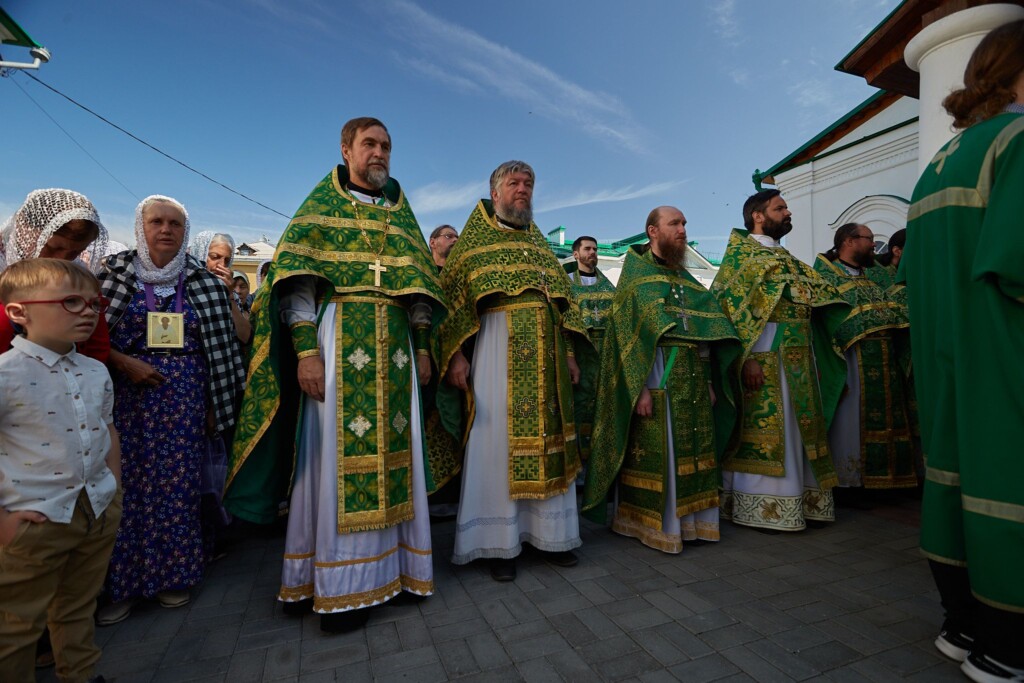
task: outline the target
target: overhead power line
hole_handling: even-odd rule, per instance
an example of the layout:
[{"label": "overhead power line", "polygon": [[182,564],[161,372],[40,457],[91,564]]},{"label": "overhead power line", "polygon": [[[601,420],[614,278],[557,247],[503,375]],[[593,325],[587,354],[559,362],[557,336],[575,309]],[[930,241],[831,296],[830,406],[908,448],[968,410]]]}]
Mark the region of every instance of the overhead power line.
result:
[{"label": "overhead power line", "polygon": [[95,157],[68,131],[33,98],[14,78],[10,79],[21,92],[48,118],[76,145],[95,163],[109,176],[133,197],[137,200],[140,198],[120,180]]},{"label": "overhead power line", "polygon": [[153,145],[120,126],[43,81],[33,74],[25,72],[27,76],[52,92],[60,96],[119,131],[168,159],[209,181],[238,196],[286,219],[290,219],[291,217],[239,191],[234,189],[202,172]]}]

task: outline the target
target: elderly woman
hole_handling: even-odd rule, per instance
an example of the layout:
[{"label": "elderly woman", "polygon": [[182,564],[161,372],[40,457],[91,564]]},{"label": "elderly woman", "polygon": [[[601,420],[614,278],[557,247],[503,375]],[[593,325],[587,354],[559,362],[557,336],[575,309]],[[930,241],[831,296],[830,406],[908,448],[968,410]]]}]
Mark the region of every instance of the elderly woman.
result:
[{"label": "elderly woman", "polygon": [[223,282],[228,289],[231,306],[231,313],[235,328],[237,338],[243,345],[248,343],[252,334],[252,328],[243,305],[234,295],[234,279],[231,267],[235,251],[234,240],[230,235],[208,231],[202,231],[194,238],[188,248],[188,253],[199,261],[205,263],[207,270]]},{"label": "elderly woman", "polygon": [[[136,249],[110,257],[101,279],[102,292],[112,301],[106,317],[111,331],[111,365],[115,372],[115,423],[122,436],[124,511],[108,574],[107,588],[114,603],[100,610],[97,623],[104,626],[126,619],[137,599],[156,597],[164,607],[179,607],[189,602],[189,588],[201,582],[204,561],[200,524],[200,468],[208,437],[232,426],[234,400],[245,374],[235,348],[228,293],[221,282],[184,251],[190,225],[184,207],[173,199],[155,195],[145,199],[136,207]],[[169,343],[159,337],[160,318],[169,317],[180,332]]]},{"label": "elderly woman", "polygon": [[[22,205],[6,223],[0,235],[0,271],[21,260],[43,257],[73,261],[77,259],[84,261],[91,255],[107,249],[107,233],[94,206],[84,195],[65,189],[41,189],[30,192]],[[103,362],[107,361],[110,348],[107,325],[102,317],[89,340],[78,345],[78,351]],[[6,315],[4,307],[0,304],[0,353],[8,349],[16,331]]]}]

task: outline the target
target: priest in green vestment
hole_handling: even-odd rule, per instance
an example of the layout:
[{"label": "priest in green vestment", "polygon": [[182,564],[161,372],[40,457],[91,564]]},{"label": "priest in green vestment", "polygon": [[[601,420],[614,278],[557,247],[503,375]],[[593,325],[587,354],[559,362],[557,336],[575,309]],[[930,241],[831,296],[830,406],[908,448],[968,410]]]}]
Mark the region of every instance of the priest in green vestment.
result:
[{"label": "priest in green vestment", "polygon": [[917,477],[903,370],[900,365],[899,348],[905,348],[909,325],[905,307],[890,299],[884,289],[866,275],[874,262],[874,235],[868,226],[850,222],[836,229],[834,247],[817,258],[814,269],[834,287],[851,307],[849,315],[836,331],[836,342],[847,360],[846,386],[829,430],[830,447],[840,487],[847,489],[888,489],[917,487]]},{"label": "priest in green vestment", "polygon": [[431,475],[423,442],[419,386],[430,378],[429,331],[432,313],[444,308],[445,298],[419,226],[398,183],[389,176],[391,137],[383,123],[369,117],[350,120],[341,131],[344,166],[335,167],[309,194],[282,235],[264,287],[260,287],[251,313],[255,334],[248,378],[230,462],[225,505],[234,516],[262,524],[277,517],[280,502],[291,496],[280,599],[292,611],[309,607],[321,614],[324,630],[346,630],[365,622],[368,607],[387,601],[403,590],[426,596],[433,591],[430,536],[425,497]]},{"label": "priest in green vestment", "polygon": [[588,336],[593,346],[583,345],[577,350],[576,360],[580,370],[580,381],[574,388],[573,394],[578,446],[584,466],[589,459],[601,348],[607,322],[607,317],[615,292],[615,286],[597,266],[598,258],[596,238],[582,235],[574,241],[572,249],[574,261],[565,265],[572,284],[572,291],[580,308]]},{"label": "priest in green vestment", "polygon": [[735,327],[744,350],[734,372],[742,385],[738,423],[723,457],[723,516],[739,524],[774,531],[799,531],[808,523],[834,521],[834,503],[831,489],[837,482],[826,433],[845,382],[845,361],[834,341],[834,333],[850,310],[837,291],[809,266],[792,256],[778,241],[792,229],[789,209],[778,190],[765,190],[748,198],[743,207],[744,221],[749,230],[732,230],[724,257],[711,289]]},{"label": "priest in green vestment", "polygon": [[494,580],[514,580],[516,573],[515,562],[524,542],[543,552],[548,562],[567,567],[578,562],[571,550],[581,545],[574,482],[580,468],[571,388],[580,378],[573,350],[589,342],[567,275],[532,220],[533,169],[523,161],[508,161],[490,175],[491,200],[478,202],[448,259],[441,278],[452,312],[440,326],[441,370],[452,392],[438,392],[441,414],[451,417],[453,403],[463,397],[468,411],[462,429],[466,439],[462,485],[452,561],[458,565],[487,557]]},{"label": "priest in green vestment", "polygon": [[1024,366],[1020,361],[1024,338],[1024,19],[996,28],[975,49],[964,74],[965,87],[950,94],[942,103],[960,131],[933,156],[916,185],[908,215],[907,242],[898,273],[907,283],[916,386],[926,470],[922,508],[921,547],[930,562],[947,617],[935,645],[946,655],[964,662],[962,670],[975,680],[1024,678],[1024,415]]},{"label": "priest in green vestment", "polygon": [[665,206],[654,209],[647,218],[648,244],[631,247],[625,258],[614,301],[607,317],[590,462],[588,466],[582,509],[594,511],[594,518],[604,518],[608,492],[615,488],[612,530],[667,553],[680,553],[685,541],[719,541],[719,496],[720,476],[716,433],[728,437],[735,417],[734,397],[728,371],[742,350],[733,327],[716,300],[684,267],[687,249],[685,216],[677,207]]}]

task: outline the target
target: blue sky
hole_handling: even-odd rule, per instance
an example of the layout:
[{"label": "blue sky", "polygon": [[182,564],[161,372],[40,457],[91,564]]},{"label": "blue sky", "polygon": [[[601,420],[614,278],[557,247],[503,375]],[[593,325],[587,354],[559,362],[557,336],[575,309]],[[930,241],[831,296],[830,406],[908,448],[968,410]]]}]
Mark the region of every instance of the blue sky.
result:
[{"label": "blue sky", "polygon": [[[54,56],[36,74],[51,85],[190,165],[291,217],[307,193],[339,160],[339,128],[347,118],[368,114],[384,120],[393,136],[392,174],[402,185],[425,232],[445,221],[461,228],[495,165],[512,157],[529,161],[536,169],[535,220],[543,231],[564,225],[569,239],[585,233],[610,241],[640,232],[648,210],[660,204],[678,205],[689,219],[688,232],[707,252],[721,252],[729,229],[740,225],[741,202],[753,191],[751,172],[771,166],[874,92],[861,79],[833,71],[833,66],[898,3],[894,0],[639,0],[629,3],[606,0],[521,0],[515,3],[408,0],[176,0],[172,2],[0,0],[10,15]],[[131,140],[22,75],[1,79],[0,222],[36,187],[68,187],[89,195],[115,239],[131,240],[134,206],[146,194],[174,195],[189,209],[194,229],[229,231],[239,241],[278,236],[288,220],[231,194]],[[25,93],[72,135],[108,172],[71,141]],[[3,47],[5,59],[27,57],[25,49]]]}]

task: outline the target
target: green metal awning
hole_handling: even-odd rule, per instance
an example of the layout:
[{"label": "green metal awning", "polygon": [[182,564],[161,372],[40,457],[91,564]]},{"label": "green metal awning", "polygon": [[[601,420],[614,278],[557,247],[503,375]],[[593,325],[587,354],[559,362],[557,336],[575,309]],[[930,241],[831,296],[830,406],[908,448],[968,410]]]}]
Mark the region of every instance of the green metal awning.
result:
[{"label": "green metal awning", "polygon": [[0,43],[29,48],[38,48],[42,47],[37,43],[0,7]]}]

